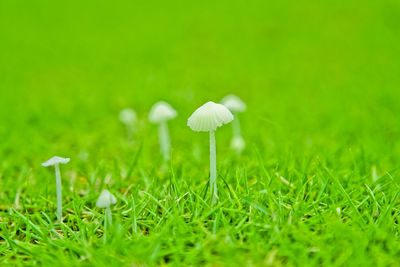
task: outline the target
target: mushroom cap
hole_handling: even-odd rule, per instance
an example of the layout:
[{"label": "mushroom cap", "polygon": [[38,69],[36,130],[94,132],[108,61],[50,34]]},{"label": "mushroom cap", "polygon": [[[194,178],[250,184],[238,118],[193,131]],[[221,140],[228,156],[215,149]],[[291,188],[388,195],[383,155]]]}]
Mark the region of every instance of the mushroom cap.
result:
[{"label": "mushroom cap", "polygon": [[149,114],[149,121],[152,123],[160,123],[174,118],[178,115],[176,111],[171,105],[164,101],[160,101],[156,103],[152,106],[152,107]]},{"label": "mushroom cap", "polygon": [[137,121],[137,117],[136,113],[133,109],[129,108],[124,108],[126,109],[121,110],[119,114],[119,120],[123,123],[127,125],[133,124]]},{"label": "mushroom cap", "polygon": [[69,162],[70,160],[70,158],[64,158],[56,156],[55,156],[51,158],[45,162],[41,164],[44,167],[53,166],[57,164],[65,164]]},{"label": "mushroom cap", "polygon": [[233,112],[237,113],[244,112],[247,108],[246,104],[237,96],[231,94],[226,96],[221,100],[221,103],[225,106],[232,112]]},{"label": "mushroom cap", "polygon": [[219,127],[232,121],[234,117],[227,107],[221,104],[218,104],[210,101],[206,103],[197,109],[189,118],[187,124],[193,131],[209,131],[213,130],[214,131]]},{"label": "mushroom cap", "polygon": [[112,205],[116,204],[117,201],[114,195],[109,192],[110,191],[106,190],[107,189],[103,190],[97,200],[96,205],[97,207],[102,208],[106,208]]}]

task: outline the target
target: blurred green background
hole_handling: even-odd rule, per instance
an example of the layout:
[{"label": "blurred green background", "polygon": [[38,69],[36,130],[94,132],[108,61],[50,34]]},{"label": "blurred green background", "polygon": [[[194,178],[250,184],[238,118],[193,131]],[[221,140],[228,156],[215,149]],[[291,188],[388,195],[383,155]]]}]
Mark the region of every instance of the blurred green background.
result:
[{"label": "blurred green background", "polygon": [[[0,0],[0,188],[0,208],[12,223],[14,219],[8,212],[20,187],[22,207],[33,216],[41,211],[53,214],[55,193],[53,173],[39,164],[54,155],[71,157],[71,163],[62,168],[64,183],[77,178],[76,190],[67,191],[64,201],[66,211],[80,205],[86,210],[94,205],[100,187],[96,179],[106,183],[113,192],[123,193],[132,190],[139,201],[145,201],[138,191],[147,191],[160,199],[168,195],[168,175],[159,172],[162,162],[159,153],[156,127],[147,123],[147,115],[153,103],[160,100],[168,101],[179,113],[178,118],[170,122],[172,145],[172,165],[180,186],[189,185],[198,193],[208,179],[208,139],[206,134],[192,132],[186,125],[186,120],[195,109],[207,101],[218,101],[227,94],[237,94],[248,104],[248,111],[241,115],[242,131],[248,145],[242,156],[238,157],[229,152],[230,126],[223,127],[217,132],[218,168],[231,186],[235,184],[235,171],[241,172],[240,180],[249,180],[250,192],[239,187],[239,198],[251,196],[273,212],[281,208],[280,203],[275,206],[276,196],[281,196],[281,180],[274,180],[271,187],[266,187],[266,174],[274,177],[276,171],[298,188],[282,190],[288,204],[297,201],[298,193],[309,177],[320,178],[310,189],[311,198],[304,199],[304,207],[294,212],[294,226],[288,230],[282,227],[282,236],[271,229],[236,230],[251,242],[234,241],[235,250],[225,245],[222,228],[219,241],[230,253],[220,256],[234,263],[244,247],[263,261],[265,252],[276,246],[280,258],[294,264],[314,259],[315,263],[353,260],[356,266],[369,261],[367,245],[359,247],[352,237],[362,236],[372,246],[374,262],[392,263],[398,240],[395,212],[384,235],[390,245],[380,245],[380,225],[365,223],[378,235],[364,236],[364,232],[352,224],[356,215],[334,184],[325,188],[325,172],[318,167],[327,166],[342,182],[345,190],[361,205],[369,196],[363,184],[371,180],[371,168],[376,165],[377,176],[387,174],[395,185],[399,182],[400,136],[400,2],[396,0],[380,1],[334,0],[284,1],[46,1]],[[125,129],[118,120],[119,110],[130,107],[137,111],[140,121],[133,143],[127,143]],[[326,220],[335,224],[326,228],[313,213],[312,196],[323,195],[328,204],[317,207]],[[308,241],[311,235],[323,245],[326,258],[322,261],[310,254]],[[206,237],[185,235],[203,246],[205,258],[213,255]],[[254,221],[278,223],[292,216],[292,210],[281,214],[279,220],[263,214]],[[139,244],[147,240],[147,228],[136,240],[144,259],[149,255],[147,247]],[[180,236],[170,235],[169,225],[160,225],[166,234],[162,237],[178,243]],[[384,208],[388,202],[385,196],[386,187],[378,185],[379,200]],[[136,154],[139,158],[131,177],[124,181]],[[387,182],[389,189],[390,199],[397,200],[397,188]],[[331,219],[342,205],[346,219]],[[145,217],[157,232],[159,224],[150,214]],[[189,234],[198,224],[186,224],[180,220]],[[360,211],[365,216],[376,204],[369,204]],[[25,240],[18,229],[14,229],[18,239]],[[106,259],[107,254],[100,251],[97,255]],[[157,235],[151,236],[157,249]],[[97,227],[92,217],[87,223]],[[235,225],[241,218],[232,217]],[[124,216],[116,219],[125,223]],[[55,250],[54,255],[61,255],[67,256]],[[117,208],[127,209],[125,203]],[[182,240],[182,248],[189,249]],[[271,188],[272,194],[263,194]]]},{"label": "blurred green background", "polygon": [[[99,158],[115,158],[119,152],[112,140],[120,140],[124,133],[117,119],[118,113],[122,108],[133,107],[144,122],[152,104],[159,100],[167,100],[179,111],[179,118],[171,124],[175,155],[191,160],[184,148],[195,140],[206,144],[205,136],[193,133],[186,126],[186,120],[194,109],[209,100],[218,101],[228,93],[236,94],[247,102],[249,109],[242,119],[244,134],[250,144],[269,156],[278,148],[301,152],[311,148],[327,157],[338,150],[346,151],[353,146],[367,154],[372,163],[390,166],[400,157],[399,133],[400,59],[400,5],[398,1],[207,1],[196,2],[178,1],[70,1],[62,3],[51,1],[0,1],[0,8],[0,123],[0,131],[3,165],[9,157],[27,161],[33,166],[53,154],[76,156],[83,150],[94,148]],[[157,147],[155,130],[144,125],[140,140],[150,145],[147,153],[153,153]]]}]

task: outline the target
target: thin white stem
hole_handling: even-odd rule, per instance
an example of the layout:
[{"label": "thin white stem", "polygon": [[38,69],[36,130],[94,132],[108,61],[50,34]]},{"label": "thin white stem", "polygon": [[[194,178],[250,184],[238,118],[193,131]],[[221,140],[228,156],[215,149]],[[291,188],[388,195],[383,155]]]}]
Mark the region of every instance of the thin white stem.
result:
[{"label": "thin white stem", "polygon": [[237,113],[235,113],[234,116],[234,120],[232,121],[232,125],[233,135],[231,141],[231,149],[235,151],[238,154],[240,154],[243,150],[245,147],[245,142],[242,136],[241,135],[241,129],[239,119],[237,115]]},{"label": "thin white stem", "polygon": [[234,137],[241,136],[241,131],[239,119],[236,113],[234,115],[234,120],[232,122],[233,135]]},{"label": "thin white stem", "polygon": [[56,164],[55,167],[56,183],[57,201],[57,217],[60,223],[62,222],[62,187],[60,171],[59,164]]},{"label": "thin white stem", "polygon": [[106,207],[104,223],[104,226],[103,241],[105,245],[107,241],[107,235],[110,231],[112,224],[112,218],[111,211],[110,207]]},{"label": "thin white stem", "polygon": [[216,146],[215,135],[215,131],[210,131],[210,187],[213,197],[213,203],[217,200],[218,196],[217,192],[216,173]]},{"label": "thin white stem", "polygon": [[107,207],[106,210],[106,219],[108,227],[111,227],[112,225],[112,218],[111,211],[110,207]]},{"label": "thin white stem", "polygon": [[170,157],[170,140],[167,122],[165,121],[166,122],[161,122],[159,125],[159,137],[160,149],[162,154],[165,161],[168,161]]},{"label": "thin white stem", "polygon": [[130,140],[132,139],[133,133],[133,125],[128,123],[129,124],[126,124],[127,139]]},{"label": "thin white stem", "polygon": [[103,232],[103,243],[106,244],[107,240],[107,213],[105,213],[104,223]]},{"label": "thin white stem", "polygon": [[132,204],[133,220],[133,229],[136,234],[137,234],[137,222],[136,215],[135,202],[133,194],[132,196]]},{"label": "thin white stem", "polygon": [[20,199],[21,191],[21,187],[18,187],[18,188],[15,199],[14,205],[16,209],[20,209],[19,201]]}]

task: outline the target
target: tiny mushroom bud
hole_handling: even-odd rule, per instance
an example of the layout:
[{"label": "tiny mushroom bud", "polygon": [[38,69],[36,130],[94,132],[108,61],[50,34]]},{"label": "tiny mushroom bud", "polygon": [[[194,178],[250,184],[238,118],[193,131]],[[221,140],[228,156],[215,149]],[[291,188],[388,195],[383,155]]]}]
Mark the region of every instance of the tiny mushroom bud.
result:
[{"label": "tiny mushroom bud", "polygon": [[238,152],[239,154],[245,147],[245,142],[242,136],[233,136],[231,141],[230,148],[234,151]]},{"label": "tiny mushroom bud", "polygon": [[232,124],[233,134],[233,136],[231,142],[231,149],[239,153],[243,152],[242,151],[245,147],[245,142],[242,136],[241,135],[240,125],[239,121],[238,114],[244,112],[247,108],[246,104],[238,97],[234,95],[226,95],[221,101],[221,103],[229,109],[235,116],[235,118]]},{"label": "tiny mushroom bud", "polygon": [[215,202],[218,197],[217,191],[216,174],[216,153],[215,136],[215,132],[217,128],[232,121],[234,118],[231,112],[225,106],[221,104],[217,104],[213,102],[207,102],[202,106],[195,111],[189,118],[187,124],[193,131],[202,131],[209,132],[210,138],[210,185],[211,191],[213,195],[213,202]]},{"label": "tiny mushroom bud", "polygon": [[173,109],[171,105],[163,101],[159,101],[153,105],[150,111],[149,116],[149,122],[159,125],[159,137],[160,149],[165,161],[169,160],[170,154],[170,140],[168,128],[167,121],[173,119],[177,116],[177,112]]},{"label": "tiny mushroom bud", "polygon": [[129,138],[131,137],[134,130],[134,127],[137,122],[137,117],[136,112],[132,109],[128,108],[124,108],[119,114],[119,120],[126,126],[128,137]]},{"label": "tiny mushroom bud", "polygon": [[112,224],[112,218],[110,206],[116,204],[117,201],[114,195],[112,194],[107,190],[103,190],[99,197],[98,198],[96,204],[97,207],[106,209],[105,215],[104,226],[104,243],[106,243],[107,236],[106,234],[109,228]]},{"label": "tiny mushroom bud", "polygon": [[61,177],[60,173],[59,164],[65,164],[69,162],[71,160],[68,158],[63,158],[56,156],[51,158],[47,161],[41,164],[44,167],[54,166],[55,168],[56,181],[57,201],[57,217],[60,223],[62,222],[62,188]]}]

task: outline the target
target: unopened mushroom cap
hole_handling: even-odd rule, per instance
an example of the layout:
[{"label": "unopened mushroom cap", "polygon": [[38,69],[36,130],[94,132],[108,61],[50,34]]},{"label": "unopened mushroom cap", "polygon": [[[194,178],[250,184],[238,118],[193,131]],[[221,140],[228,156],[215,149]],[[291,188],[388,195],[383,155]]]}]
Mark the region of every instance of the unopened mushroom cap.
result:
[{"label": "unopened mushroom cap", "polygon": [[235,136],[231,141],[230,148],[231,146],[231,149],[239,153],[243,151],[246,145],[244,140],[242,136]]},{"label": "unopened mushroom cap", "polygon": [[119,120],[123,123],[127,125],[133,124],[137,121],[137,117],[136,113],[133,109],[127,108],[126,108],[122,110],[121,111],[119,114]]},{"label": "unopened mushroom cap", "polygon": [[244,112],[247,108],[246,104],[237,96],[231,94],[226,96],[221,100],[221,102],[222,104],[227,107],[230,111],[235,112]]},{"label": "unopened mushroom cap", "polygon": [[219,127],[232,121],[233,120],[233,116],[229,109],[223,105],[215,103],[210,101],[206,103],[197,109],[189,118],[187,124],[192,130],[197,131],[209,131],[213,130],[214,131]]},{"label": "unopened mushroom cap", "polygon": [[176,111],[171,105],[164,101],[160,101],[156,103],[152,106],[152,107],[149,114],[149,121],[152,123],[160,123],[174,118],[178,115]]},{"label": "unopened mushroom cap", "polygon": [[41,164],[44,167],[52,166],[58,164],[65,164],[69,162],[70,160],[70,158],[64,158],[56,156],[55,156],[51,158],[45,162]]},{"label": "unopened mushroom cap", "polygon": [[112,205],[116,204],[117,201],[114,195],[112,194],[107,190],[103,190],[99,197],[98,198],[96,204],[97,207],[102,208],[106,208]]}]

